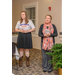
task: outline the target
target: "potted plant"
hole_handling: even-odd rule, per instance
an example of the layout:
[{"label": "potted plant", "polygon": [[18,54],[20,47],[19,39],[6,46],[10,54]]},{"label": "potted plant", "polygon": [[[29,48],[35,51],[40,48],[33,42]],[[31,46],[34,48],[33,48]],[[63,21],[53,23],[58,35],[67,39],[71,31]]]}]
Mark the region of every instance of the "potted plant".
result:
[{"label": "potted plant", "polygon": [[46,54],[53,56],[52,60],[50,60],[48,61],[52,63],[50,64],[54,64],[53,70],[54,69],[58,69],[58,74],[61,75],[62,75],[62,44],[60,42],[59,44],[55,44],[52,48],[52,50],[51,48],[52,52],[46,52]]}]

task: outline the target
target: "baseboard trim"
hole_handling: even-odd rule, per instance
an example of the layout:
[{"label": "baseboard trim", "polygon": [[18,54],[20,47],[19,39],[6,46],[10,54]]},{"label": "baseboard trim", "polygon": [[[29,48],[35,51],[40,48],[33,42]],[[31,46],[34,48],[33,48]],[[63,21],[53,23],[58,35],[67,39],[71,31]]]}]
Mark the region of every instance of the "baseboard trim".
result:
[{"label": "baseboard trim", "polygon": [[39,50],[41,49],[31,48],[35,50]]}]

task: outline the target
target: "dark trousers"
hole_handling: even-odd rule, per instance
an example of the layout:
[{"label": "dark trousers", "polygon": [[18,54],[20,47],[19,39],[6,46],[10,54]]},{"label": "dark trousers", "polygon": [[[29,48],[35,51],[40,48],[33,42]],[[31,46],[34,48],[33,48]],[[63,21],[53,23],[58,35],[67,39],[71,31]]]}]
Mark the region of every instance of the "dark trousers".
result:
[{"label": "dark trousers", "polygon": [[52,71],[53,65],[53,63],[51,66],[50,62],[47,61],[52,60],[52,56],[51,56],[45,53],[48,52],[52,52],[50,51],[49,51],[42,49],[42,42],[41,44],[42,56],[42,66],[43,70],[48,71]]}]

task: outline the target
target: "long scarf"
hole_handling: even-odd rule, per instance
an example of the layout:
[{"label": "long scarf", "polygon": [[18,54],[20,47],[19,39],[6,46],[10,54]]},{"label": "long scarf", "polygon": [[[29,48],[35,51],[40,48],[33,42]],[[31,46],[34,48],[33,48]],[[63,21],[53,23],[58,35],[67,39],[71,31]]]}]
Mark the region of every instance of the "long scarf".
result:
[{"label": "long scarf", "polygon": [[[53,37],[44,37],[43,40],[42,48],[45,50],[50,50],[52,48],[53,44]],[[46,23],[44,23],[43,28],[43,35],[47,33],[53,34],[54,33],[54,29],[52,25],[52,23],[50,23],[47,27]]]}]

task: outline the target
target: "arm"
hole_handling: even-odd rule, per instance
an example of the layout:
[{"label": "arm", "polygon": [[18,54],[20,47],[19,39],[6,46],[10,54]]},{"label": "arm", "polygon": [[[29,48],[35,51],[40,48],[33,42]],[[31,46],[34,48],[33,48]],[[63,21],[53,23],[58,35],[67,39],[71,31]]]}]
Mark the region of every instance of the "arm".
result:
[{"label": "arm", "polygon": [[15,31],[18,32],[26,33],[30,32],[35,31],[35,28],[28,30],[20,30],[15,28]]},{"label": "arm", "polygon": [[54,31],[54,33],[49,36],[52,37],[56,37],[58,35],[57,31],[57,27],[56,29],[55,25],[53,25]]},{"label": "arm", "polygon": [[15,31],[18,32],[22,32],[22,30],[20,30],[16,28],[15,27]]},{"label": "arm", "polygon": [[28,30],[24,30],[24,33],[32,32],[35,31],[35,28]]},{"label": "arm", "polygon": [[28,30],[28,32],[32,32],[35,31],[35,28]]},{"label": "arm", "polygon": [[44,37],[43,32],[42,34],[43,25],[41,25],[39,31],[38,36],[43,37]]}]

